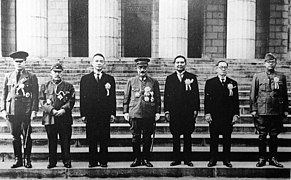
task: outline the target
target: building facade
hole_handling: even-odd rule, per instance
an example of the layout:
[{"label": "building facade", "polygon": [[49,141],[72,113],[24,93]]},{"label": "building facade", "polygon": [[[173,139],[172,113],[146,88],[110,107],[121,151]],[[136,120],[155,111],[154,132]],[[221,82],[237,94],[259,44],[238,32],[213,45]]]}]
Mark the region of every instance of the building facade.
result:
[{"label": "building facade", "polygon": [[199,58],[203,57],[245,59],[262,58],[266,52],[271,52],[288,61],[290,50],[290,25],[291,13],[289,0],[1,0],[0,16],[1,26],[0,50],[2,58],[8,56],[10,52],[17,50],[24,50],[29,52],[32,57],[89,57],[97,52],[101,52],[107,57],[117,58],[126,57],[172,58],[179,54],[191,58]]}]

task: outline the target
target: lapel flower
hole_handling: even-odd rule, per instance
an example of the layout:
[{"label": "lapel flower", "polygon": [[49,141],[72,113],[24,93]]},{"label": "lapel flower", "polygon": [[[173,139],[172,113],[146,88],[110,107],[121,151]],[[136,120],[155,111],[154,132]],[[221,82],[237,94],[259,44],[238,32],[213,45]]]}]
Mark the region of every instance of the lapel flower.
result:
[{"label": "lapel flower", "polygon": [[274,83],[275,87],[273,88],[278,89],[279,89],[279,78],[278,77],[274,77]]},{"label": "lapel flower", "polygon": [[107,92],[107,96],[109,96],[109,91],[111,88],[111,87],[110,83],[106,83],[105,86],[105,88]]},{"label": "lapel flower", "polygon": [[28,91],[25,95],[25,97],[29,98],[30,97],[30,93]]},{"label": "lapel flower", "polygon": [[190,90],[189,91],[191,90],[191,84],[193,83],[194,79],[186,79],[185,81],[186,91]]},{"label": "lapel flower", "polygon": [[232,86],[234,85],[230,83],[226,85],[228,86],[227,87],[229,90],[229,96],[233,96],[233,89],[237,87]]},{"label": "lapel flower", "polygon": [[52,104],[52,101],[49,99],[47,99],[46,102],[49,106],[50,105]]},{"label": "lapel flower", "polygon": [[139,98],[140,97],[140,93],[138,92],[136,92],[135,95],[136,98]]}]

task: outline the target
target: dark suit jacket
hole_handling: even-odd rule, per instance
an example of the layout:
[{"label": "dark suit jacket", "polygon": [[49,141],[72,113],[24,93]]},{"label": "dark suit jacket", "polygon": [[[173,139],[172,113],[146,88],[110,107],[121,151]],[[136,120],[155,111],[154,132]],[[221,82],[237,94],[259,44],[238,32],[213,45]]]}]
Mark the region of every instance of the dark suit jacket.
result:
[{"label": "dark suit jacket", "polygon": [[[103,125],[109,128],[110,122],[110,115],[116,115],[116,96],[115,81],[113,77],[103,72],[102,76],[98,83],[97,82],[94,76],[94,71],[89,74],[85,75],[81,78],[80,87],[80,109],[81,117],[86,117],[88,124],[99,124],[101,130]],[[107,93],[105,86],[106,84],[110,84],[109,95]],[[100,122],[104,120],[106,122]]]},{"label": "dark suit jacket", "polygon": [[[186,71],[185,70],[183,78],[181,83],[177,76],[176,72],[168,76],[166,79],[164,98],[164,108],[165,112],[169,111],[171,116],[170,121],[170,129],[172,134],[192,133],[194,130],[195,122],[194,115],[194,111],[200,111],[200,106],[199,91],[198,86],[197,79],[195,75]],[[186,87],[185,82],[186,79],[194,81],[190,84],[191,90],[186,91]]]},{"label": "dark suit jacket", "polygon": [[[205,90],[205,100],[204,98],[205,114],[206,114],[210,113],[213,121],[211,125],[213,127],[219,128],[221,130],[229,130],[229,128],[232,128],[231,122],[234,115],[239,115],[239,108],[238,87],[237,82],[232,79],[227,77],[226,79],[225,86],[222,86],[222,85],[218,77],[213,78],[206,81]],[[228,86],[233,86],[233,95],[231,96],[229,95],[229,91]]]},{"label": "dark suit jacket", "polygon": [[19,79],[18,84],[16,81],[17,72],[13,71],[5,75],[3,87],[2,110],[6,110],[9,116],[10,115],[30,115],[31,111],[38,111],[38,80],[35,74],[29,72],[25,70],[23,70]]}]

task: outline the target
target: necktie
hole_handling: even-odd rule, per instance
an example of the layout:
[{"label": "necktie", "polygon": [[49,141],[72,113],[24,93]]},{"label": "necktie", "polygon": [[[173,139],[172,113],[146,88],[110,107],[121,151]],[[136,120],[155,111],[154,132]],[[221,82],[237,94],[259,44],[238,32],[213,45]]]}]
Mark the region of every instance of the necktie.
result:
[{"label": "necktie", "polygon": [[96,74],[96,80],[98,83],[100,79],[99,76],[101,74]]},{"label": "necktie", "polygon": [[181,73],[176,73],[178,74],[178,78],[181,83],[182,81],[182,80],[183,76],[182,78],[183,74]]},{"label": "necktie", "polygon": [[21,74],[21,72],[19,70],[16,77],[16,81],[18,82],[20,78]]},{"label": "necktie", "polygon": [[224,87],[225,85],[225,79],[221,79],[221,82]]}]

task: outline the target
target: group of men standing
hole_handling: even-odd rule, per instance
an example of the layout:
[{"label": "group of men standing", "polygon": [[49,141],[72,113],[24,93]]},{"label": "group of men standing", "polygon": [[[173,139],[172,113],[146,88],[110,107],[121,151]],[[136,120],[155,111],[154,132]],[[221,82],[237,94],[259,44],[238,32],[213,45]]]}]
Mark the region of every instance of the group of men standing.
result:
[{"label": "group of men standing", "polygon": [[[56,168],[57,160],[57,148],[58,134],[60,139],[64,167],[71,168],[70,145],[73,119],[72,112],[75,102],[75,91],[73,85],[62,79],[63,65],[57,62],[50,68],[51,80],[42,85],[39,92],[37,76],[25,70],[25,64],[28,53],[23,51],[19,51],[11,54],[15,68],[13,72],[6,74],[4,81],[2,112],[4,111],[10,127],[13,138],[13,145],[16,162],[10,168],[22,167],[32,168],[30,156],[32,146],[30,121],[36,117],[39,102],[43,112],[42,123],[45,127],[48,136],[49,158],[48,168]],[[114,78],[103,71],[105,64],[105,58],[102,54],[98,53],[93,56],[91,63],[93,67],[92,72],[83,76],[80,83],[80,107],[81,119],[86,125],[86,134],[89,147],[89,168],[98,166],[107,167],[108,159],[108,143],[110,139],[110,123],[116,119],[116,87]],[[278,136],[283,126],[283,120],[288,114],[288,99],[286,77],[281,73],[274,71],[278,59],[269,52],[264,58],[265,71],[254,75],[251,88],[250,104],[255,126],[259,134],[259,160],[256,166],[260,167],[264,166],[269,158],[269,164],[279,167],[284,167],[276,159],[278,144]],[[155,129],[155,123],[160,119],[161,109],[161,97],[158,81],[147,74],[149,59],[145,58],[137,58],[135,61],[138,75],[129,79],[125,88],[123,105],[124,119],[129,122],[132,135],[132,143],[134,160],[130,167],[143,166],[154,167],[150,160],[150,154],[153,143],[152,139]],[[165,118],[170,124],[170,131],[173,137],[173,161],[170,166],[180,165],[183,160],[186,166],[193,166],[191,159],[191,135],[194,131],[196,119],[200,110],[200,103],[198,83],[196,75],[186,71],[187,61],[184,56],[177,56],[174,60],[175,72],[166,77],[164,97],[164,104]],[[215,65],[216,76],[206,81],[204,92],[204,104],[205,120],[209,123],[210,139],[210,159],[207,167],[216,166],[218,154],[218,144],[219,134],[223,135],[223,164],[228,167],[233,167],[230,161],[231,135],[233,126],[239,119],[239,106],[238,83],[227,76],[228,64],[224,59]],[[266,137],[269,133],[270,137],[270,157],[266,152]],[[183,155],[181,151],[180,139],[183,134],[184,142]],[[24,158],[22,154],[21,134],[23,138]]]}]

